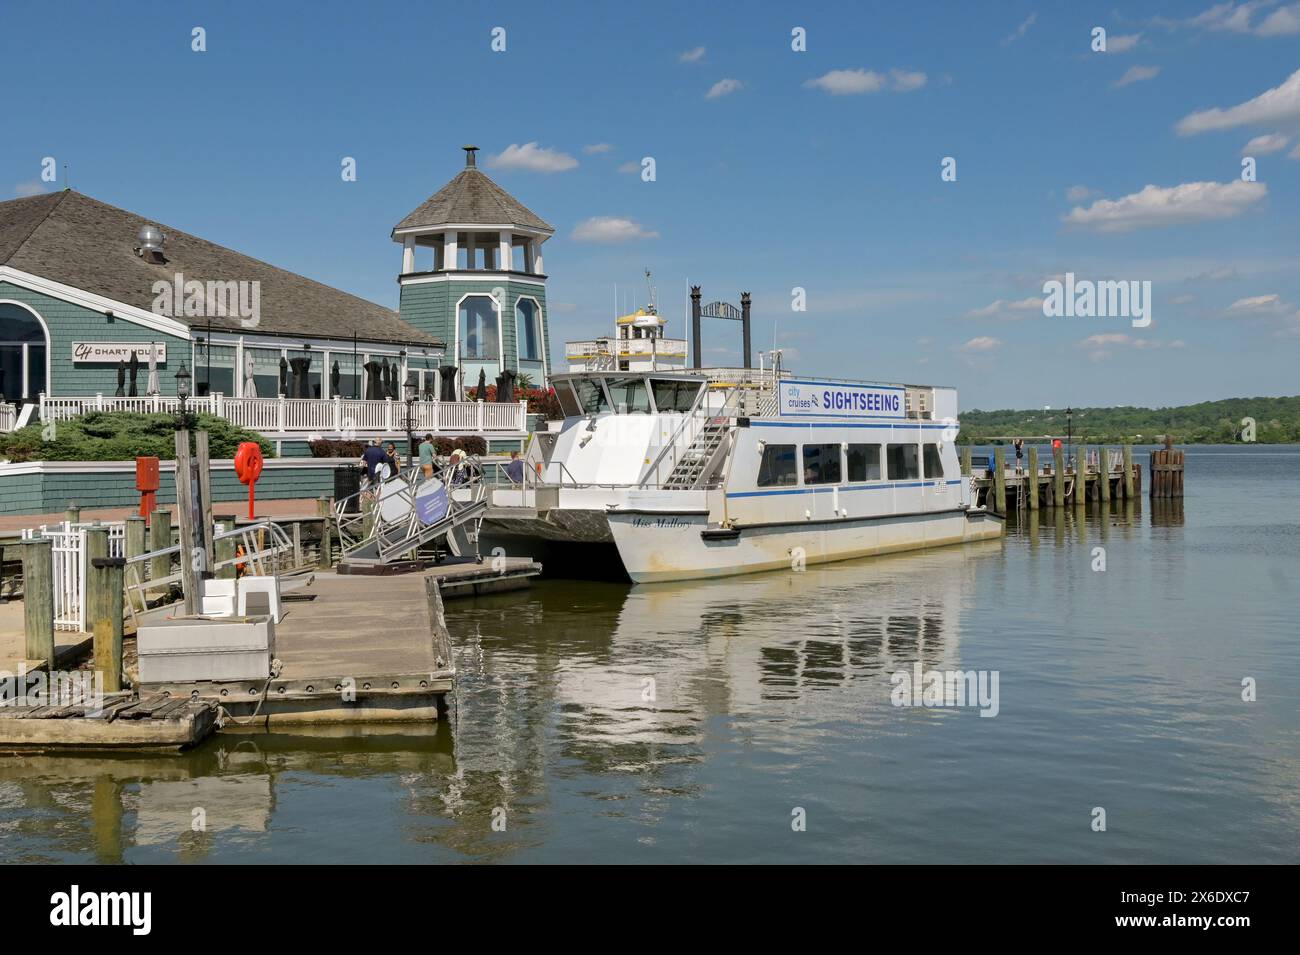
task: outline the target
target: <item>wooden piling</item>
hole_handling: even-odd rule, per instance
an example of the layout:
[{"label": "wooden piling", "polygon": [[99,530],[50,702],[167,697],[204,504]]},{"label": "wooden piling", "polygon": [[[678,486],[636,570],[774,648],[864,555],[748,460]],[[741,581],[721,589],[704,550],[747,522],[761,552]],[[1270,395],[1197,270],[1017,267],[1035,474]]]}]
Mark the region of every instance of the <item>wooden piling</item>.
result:
[{"label": "wooden piling", "polygon": [[972,474],[972,447],[968,445],[963,448],[961,458],[961,474],[968,477]]},{"label": "wooden piling", "polygon": [[1039,488],[1038,455],[1036,447],[1029,447],[1028,452],[1028,469],[1024,479],[1026,483],[1023,489],[1028,496],[1028,508],[1033,511],[1039,510]]},{"label": "wooden piling", "polygon": [[995,509],[998,514],[1006,514],[1005,456],[1005,450],[1003,446],[999,445],[994,448],[994,464],[993,471],[995,498]]},{"label": "wooden piling", "polygon": [[1111,487],[1110,483],[1111,477],[1109,453],[1108,448],[1102,444],[1099,448],[1099,470],[1098,474],[1099,484],[1099,500],[1107,505],[1111,499]]},{"label": "wooden piling", "polygon": [[327,570],[332,566],[331,517],[331,508],[329,499],[323,496],[317,499],[317,513],[321,518],[321,528],[319,558],[319,569]]},{"label": "wooden piling", "polygon": [[50,539],[37,537],[25,541],[22,545],[25,645],[25,654],[28,660],[42,660],[48,668],[53,666],[55,657],[53,597],[53,543]]},{"label": "wooden piling", "polygon": [[142,555],[146,552],[146,520],[136,515],[129,517],[125,520],[124,553],[128,559]]},{"label": "wooden piling", "polygon": [[[122,664],[124,559],[103,557],[87,561],[87,574],[88,592],[92,587],[98,596],[93,615],[91,615],[91,602],[87,601],[88,628],[93,634],[95,668],[102,676],[105,692],[119,692],[122,688]],[[89,552],[89,532],[87,536]]]},{"label": "wooden piling", "polygon": [[192,474],[192,459],[189,444],[189,430],[180,428],[175,435],[176,467],[175,475],[180,547],[180,569],[182,585],[184,613],[188,615],[197,612],[200,574],[203,551],[200,536],[195,533],[195,519],[196,515]]},{"label": "wooden piling", "polygon": [[1064,455],[1061,448],[1057,447],[1053,449],[1053,506],[1058,508],[1065,507],[1064,460]]},{"label": "wooden piling", "polygon": [[1132,454],[1132,448],[1131,444],[1125,443],[1123,446],[1123,473],[1122,478],[1123,494],[1126,501],[1132,499],[1134,495],[1134,488]]},{"label": "wooden piling", "polygon": [[71,523],[79,523],[81,519],[81,508],[71,502],[65,512],[65,520]]},{"label": "wooden piling", "polygon": [[[172,543],[171,513],[164,509],[157,509],[151,514],[149,551],[156,552],[171,547]],[[171,574],[171,561],[170,554],[151,558],[150,575],[153,580],[165,578]]]},{"label": "wooden piling", "polygon": [[198,430],[195,434],[199,500],[196,505],[200,515],[200,524],[197,530],[201,540],[195,545],[203,548],[204,560],[203,571],[210,572],[214,564],[213,525],[214,520],[212,506],[210,457],[209,456],[209,433],[205,430]]},{"label": "wooden piling", "polygon": [[102,588],[108,582],[92,569],[94,561],[109,557],[109,533],[107,527],[96,526],[85,529],[84,568],[85,592],[84,596],[85,618],[83,625],[84,631],[94,633],[94,622],[107,614],[111,595]]}]

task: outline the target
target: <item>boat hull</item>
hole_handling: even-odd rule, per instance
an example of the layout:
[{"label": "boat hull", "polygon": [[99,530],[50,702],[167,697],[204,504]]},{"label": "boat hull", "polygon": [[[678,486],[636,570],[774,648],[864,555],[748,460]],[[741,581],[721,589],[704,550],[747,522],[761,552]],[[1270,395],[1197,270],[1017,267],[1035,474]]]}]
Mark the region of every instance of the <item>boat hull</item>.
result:
[{"label": "boat hull", "polygon": [[743,526],[732,528],[710,527],[708,515],[697,512],[647,511],[612,511],[607,515],[610,529],[626,571],[635,583],[644,583],[728,576],[780,569],[800,569],[808,565],[992,539],[1002,535],[1003,520],[989,511],[963,508],[937,512]]}]

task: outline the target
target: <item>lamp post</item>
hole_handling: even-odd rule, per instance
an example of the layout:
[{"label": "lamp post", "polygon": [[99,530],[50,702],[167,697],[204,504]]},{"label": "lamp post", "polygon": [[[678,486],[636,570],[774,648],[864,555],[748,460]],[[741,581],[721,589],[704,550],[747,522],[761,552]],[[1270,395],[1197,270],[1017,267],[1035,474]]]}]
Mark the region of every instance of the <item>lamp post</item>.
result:
[{"label": "lamp post", "polygon": [[189,416],[187,409],[187,402],[190,396],[191,375],[182,359],[180,367],[175,376],[176,388],[176,393],[179,400],[179,412],[177,424],[177,430],[182,430],[188,428]]},{"label": "lamp post", "polygon": [[1067,425],[1067,461],[1070,460],[1072,443],[1072,408],[1068,406],[1066,411]]},{"label": "lamp post", "polygon": [[408,468],[414,465],[413,425],[412,416],[413,405],[416,399],[418,388],[413,371],[408,373],[403,385],[403,396],[406,407],[406,433],[408,441]]}]

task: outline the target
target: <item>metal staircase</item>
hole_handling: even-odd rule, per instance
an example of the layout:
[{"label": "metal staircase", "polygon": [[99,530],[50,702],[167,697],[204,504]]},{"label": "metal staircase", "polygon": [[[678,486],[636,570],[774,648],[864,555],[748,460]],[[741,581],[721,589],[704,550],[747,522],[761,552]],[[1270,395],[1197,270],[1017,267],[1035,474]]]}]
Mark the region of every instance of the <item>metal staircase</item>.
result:
[{"label": "metal staircase", "polygon": [[664,485],[665,489],[687,489],[695,487],[706,474],[713,463],[730,430],[730,418],[710,418],[701,429],[690,446],[685,450],[669,475]]}]

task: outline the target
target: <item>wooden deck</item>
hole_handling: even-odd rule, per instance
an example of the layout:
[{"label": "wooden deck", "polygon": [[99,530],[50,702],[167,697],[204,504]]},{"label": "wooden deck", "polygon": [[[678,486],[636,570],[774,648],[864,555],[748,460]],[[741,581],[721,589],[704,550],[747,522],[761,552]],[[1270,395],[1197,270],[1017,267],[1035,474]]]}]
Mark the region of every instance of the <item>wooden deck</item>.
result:
[{"label": "wooden deck", "polygon": [[179,751],[193,746],[205,739],[217,726],[218,707],[211,703],[157,693],[145,694],[138,698],[131,692],[105,695],[102,709],[95,715],[88,715],[85,705],[0,706],[0,752],[115,750]]}]

